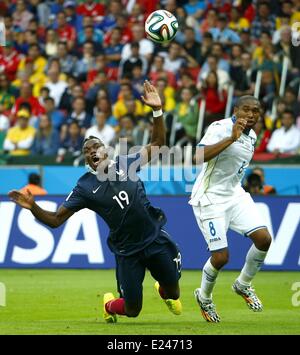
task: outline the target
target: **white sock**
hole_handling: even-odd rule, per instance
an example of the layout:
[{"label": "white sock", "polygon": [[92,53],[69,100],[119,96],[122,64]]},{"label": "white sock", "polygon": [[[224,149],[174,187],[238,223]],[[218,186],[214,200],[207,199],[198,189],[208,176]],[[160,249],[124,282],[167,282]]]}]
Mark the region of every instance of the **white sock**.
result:
[{"label": "white sock", "polygon": [[203,268],[202,273],[202,279],[201,283],[200,294],[201,298],[205,301],[211,301],[212,299],[212,291],[216,282],[216,280],[219,271],[216,269],[214,267],[211,263],[209,258]]},{"label": "white sock", "polygon": [[253,244],[249,250],[246,257],[246,261],[237,280],[240,283],[244,286],[248,286],[250,285],[252,280],[256,274],[260,269],[262,264],[264,261],[267,254],[267,251],[262,251],[256,248],[254,244]]}]

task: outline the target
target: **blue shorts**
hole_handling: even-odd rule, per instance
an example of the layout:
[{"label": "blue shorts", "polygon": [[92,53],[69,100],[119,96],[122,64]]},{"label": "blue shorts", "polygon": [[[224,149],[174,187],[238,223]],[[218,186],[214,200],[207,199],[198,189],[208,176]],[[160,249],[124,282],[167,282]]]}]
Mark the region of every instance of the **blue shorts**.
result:
[{"label": "blue shorts", "polygon": [[145,276],[146,269],[148,269],[155,280],[159,282],[159,285],[176,286],[181,276],[181,255],[177,246],[170,238],[168,234],[162,230],[160,235],[148,246],[143,250],[133,255],[127,256],[122,256],[116,255],[116,275],[120,296],[124,298],[127,303],[137,304],[142,302],[142,294],[143,288],[142,284]]}]

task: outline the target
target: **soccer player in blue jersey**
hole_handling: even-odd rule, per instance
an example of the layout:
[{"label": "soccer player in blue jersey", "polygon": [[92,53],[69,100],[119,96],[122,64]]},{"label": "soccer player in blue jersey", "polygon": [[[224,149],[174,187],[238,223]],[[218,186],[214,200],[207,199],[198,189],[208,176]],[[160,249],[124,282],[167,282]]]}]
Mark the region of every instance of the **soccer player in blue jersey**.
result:
[{"label": "soccer player in blue jersey", "polygon": [[162,210],[153,207],[146,196],[144,185],[135,173],[139,170],[141,165],[145,164],[153,158],[153,147],[159,147],[165,144],[165,129],[163,117],[161,100],[155,87],[147,81],[144,84],[144,91],[143,102],[153,109],[153,130],[150,144],[143,147],[137,154],[131,155],[118,156],[115,161],[109,160],[103,143],[97,137],[88,137],[83,143],[83,152],[89,171],[79,179],[76,186],[56,212],[45,211],[35,203],[33,196],[29,193],[25,194],[15,190],[9,192],[10,198],[23,208],[29,209],[36,218],[45,224],[53,228],[58,227],[76,212],[84,208],[91,209],[101,216],[110,228],[108,243],[110,249],[116,256],[116,276],[120,298],[115,298],[112,293],[105,293],[103,300],[103,315],[106,322],[114,324],[117,320],[117,315],[125,315],[129,317],[137,317],[142,307],[142,285],[147,267],[156,281],[155,287],[171,312],[177,315],[181,313],[181,304],[179,298],[179,279],[181,275],[181,256],[177,247],[163,227],[166,222],[166,218]]}]

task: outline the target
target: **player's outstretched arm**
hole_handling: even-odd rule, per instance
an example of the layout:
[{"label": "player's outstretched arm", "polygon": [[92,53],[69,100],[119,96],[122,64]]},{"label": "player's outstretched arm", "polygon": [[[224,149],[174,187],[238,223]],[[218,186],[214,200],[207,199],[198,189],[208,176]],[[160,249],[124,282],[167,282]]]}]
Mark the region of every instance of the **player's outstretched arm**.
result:
[{"label": "player's outstretched arm", "polygon": [[[206,162],[214,158],[223,151],[234,142],[239,139],[247,125],[247,121],[244,119],[237,119],[232,129],[232,133],[230,137],[226,138],[219,142],[215,144],[211,145],[205,145],[204,148],[204,162]],[[201,147],[197,149],[196,154],[196,160],[197,162],[201,161],[201,156],[203,149],[203,147]]]},{"label": "player's outstretched arm", "polygon": [[74,212],[68,209],[61,205],[56,212],[47,211],[39,207],[36,203],[32,194],[27,190],[29,194],[20,193],[22,192],[15,190],[11,190],[8,194],[12,201],[16,202],[20,206],[31,211],[31,212],[37,219],[50,227],[55,228],[59,226],[66,221],[69,217],[73,215]]},{"label": "player's outstretched arm", "polygon": [[[158,149],[158,148],[164,145],[166,141],[166,134],[165,127],[162,110],[162,105],[161,100],[156,88],[148,81],[146,80],[144,84],[144,95],[141,97],[144,103],[152,108],[155,116],[158,112],[159,116],[153,118],[153,128],[150,145],[149,144],[142,148],[141,153],[140,151],[141,157],[141,165],[145,164],[151,160],[155,156],[153,156]],[[154,149],[155,146],[157,149]]]}]

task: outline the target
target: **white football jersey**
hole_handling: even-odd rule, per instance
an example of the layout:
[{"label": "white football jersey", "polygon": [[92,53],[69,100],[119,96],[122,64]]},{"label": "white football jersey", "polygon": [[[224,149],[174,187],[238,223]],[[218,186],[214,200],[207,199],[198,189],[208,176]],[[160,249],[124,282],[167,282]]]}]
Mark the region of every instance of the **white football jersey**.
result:
[{"label": "white football jersey", "polygon": [[[203,164],[203,167],[193,187],[191,197],[189,203],[194,206],[204,206],[212,204],[224,203],[229,200],[245,193],[241,185],[241,181],[244,175],[245,170],[248,166],[252,158],[256,141],[256,133],[251,129],[248,134],[243,133],[239,139],[228,147],[213,159]],[[217,143],[226,138],[230,137],[232,133],[232,128],[235,121],[235,115],[231,118],[225,119],[212,123],[209,127],[206,133],[198,145],[212,145]]]}]

